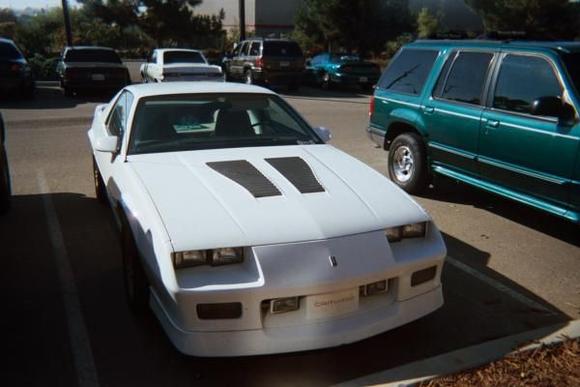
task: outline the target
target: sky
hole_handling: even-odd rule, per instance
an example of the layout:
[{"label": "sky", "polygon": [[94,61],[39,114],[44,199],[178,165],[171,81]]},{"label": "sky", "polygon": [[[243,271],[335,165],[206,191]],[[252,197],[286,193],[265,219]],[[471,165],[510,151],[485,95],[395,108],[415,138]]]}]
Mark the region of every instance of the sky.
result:
[{"label": "sky", "polygon": [[[11,8],[15,10],[20,10],[24,9],[28,7],[37,8],[48,8],[52,7],[61,6],[62,2],[61,0],[0,0],[0,8]],[[68,0],[69,6],[73,6],[76,5],[75,0]]]}]

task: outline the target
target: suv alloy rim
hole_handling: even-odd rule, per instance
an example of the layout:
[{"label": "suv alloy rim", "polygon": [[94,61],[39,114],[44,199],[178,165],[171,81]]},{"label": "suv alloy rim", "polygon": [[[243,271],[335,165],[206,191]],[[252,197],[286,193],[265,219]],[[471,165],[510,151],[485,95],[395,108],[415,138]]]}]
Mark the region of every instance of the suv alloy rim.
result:
[{"label": "suv alloy rim", "polygon": [[406,182],[411,179],[414,171],[414,160],[412,152],[408,146],[400,146],[394,151],[393,164],[393,169],[396,179],[401,182]]},{"label": "suv alloy rim", "polygon": [[252,78],[252,74],[250,70],[247,70],[245,74],[245,83],[251,85],[253,83]]}]

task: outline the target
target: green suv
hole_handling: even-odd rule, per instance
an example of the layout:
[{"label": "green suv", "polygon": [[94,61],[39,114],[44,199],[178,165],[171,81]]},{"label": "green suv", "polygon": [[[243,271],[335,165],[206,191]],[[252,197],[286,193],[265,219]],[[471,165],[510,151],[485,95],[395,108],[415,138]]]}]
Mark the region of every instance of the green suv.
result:
[{"label": "green suv", "polygon": [[388,173],[390,178],[405,191],[415,193],[426,187],[433,174],[441,174],[580,223],[580,43],[566,42],[424,41],[417,41],[401,48],[381,77],[371,101],[368,131],[370,137],[388,151]]}]

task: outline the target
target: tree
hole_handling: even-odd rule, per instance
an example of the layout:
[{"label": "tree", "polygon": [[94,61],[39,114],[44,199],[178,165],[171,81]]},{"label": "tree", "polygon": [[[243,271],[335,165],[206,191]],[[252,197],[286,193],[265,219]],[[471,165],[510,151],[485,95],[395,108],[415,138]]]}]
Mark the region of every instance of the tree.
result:
[{"label": "tree", "polygon": [[575,37],[578,31],[578,9],[572,1],[565,0],[465,0],[467,4],[482,17],[486,33],[498,31],[520,31],[525,33],[528,37],[538,39],[570,39]]},{"label": "tree", "polygon": [[8,8],[0,8],[0,37],[4,37],[13,38],[15,32],[17,19],[16,16],[12,10]]},{"label": "tree", "polygon": [[295,37],[308,48],[316,46],[327,47],[334,49],[357,50],[361,55],[382,50],[386,41],[411,30],[413,22],[409,11],[408,0],[304,0],[297,14],[295,21]]},{"label": "tree", "polygon": [[417,16],[417,33],[419,38],[426,38],[433,37],[437,32],[439,28],[439,19],[435,15],[431,14],[428,8],[424,7],[420,10]]}]

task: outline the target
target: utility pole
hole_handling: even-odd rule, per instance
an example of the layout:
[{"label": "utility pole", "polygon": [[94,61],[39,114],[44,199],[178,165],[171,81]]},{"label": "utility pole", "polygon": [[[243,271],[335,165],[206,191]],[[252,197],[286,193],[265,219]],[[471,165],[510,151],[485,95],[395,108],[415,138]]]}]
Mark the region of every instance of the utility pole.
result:
[{"label": "utility pole", "polygon": [[245,23],[245,0],[239,0],[239,23],[240,41],[245,40],[246,36]]},{"label": "utility pole", "polygon": [[72,34],[70,18],[67,0],[62,0],[62,5],[63,13],[65,28],[67,42],[67,46],[72,46]]}]

